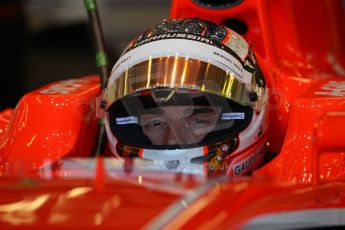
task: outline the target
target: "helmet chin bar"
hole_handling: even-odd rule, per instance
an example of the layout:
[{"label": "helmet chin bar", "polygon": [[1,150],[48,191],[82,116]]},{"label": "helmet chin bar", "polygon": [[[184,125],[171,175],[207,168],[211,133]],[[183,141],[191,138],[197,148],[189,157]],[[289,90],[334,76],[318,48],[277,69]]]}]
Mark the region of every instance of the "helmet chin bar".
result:
[{"label": "helmet chin bar", "polygon": [[[226,167],[230,166],[223,160],[236,150],[239,144],[239,139],[236,137],[212,145],[203,147],[204,151],[204,155],[202,156],[192,157],[188,163],[195,165],[199,165],[201,169],[204,166],[208,170],[203,170],[207,175],[209,177],[220,175],[225,175],[227,171]],[[117,143],[116,149],[120,156],[127,158],[140,158],[153,162],[154,160],[146,158],[142,155],[144,150],[123,144]],[[172,163],[177,163],[180,159],[172,159],[171,157],[164,159],[164,156],[162,160],[169,171],[174,169]],[[153,151],[158,151],[156,150],[150,150]],[[159,150],[164,151],[165,150]]]}]

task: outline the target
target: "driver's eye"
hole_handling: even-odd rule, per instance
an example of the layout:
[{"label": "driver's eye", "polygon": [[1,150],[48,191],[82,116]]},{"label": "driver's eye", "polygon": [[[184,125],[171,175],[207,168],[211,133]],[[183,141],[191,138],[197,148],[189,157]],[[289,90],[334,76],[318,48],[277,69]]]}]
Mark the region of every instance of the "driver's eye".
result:
[{"label": "driver's eye", "polygon": [[194,119],[193,119],[189,122],[188,123],[189,128],[194,129],[203,128],[208,126],[210,122],[208,119],[204,119],[196,118]]},{"label": "driver's eye", "polygon": [[162,122],[160,121],[153,121],[148,124],[153,127],[157,126],[162,125]]},{"label": "driver's eye", "polygon": [[147,128],[155,129],[156,128],[165,128],[163,127],[167,126],[166,122],[158,120],[154,120],[149,122],[145,125]]},{"label": "driver's eye", "polygon": [[204,119],[193,119],[191,122],[191,124],[196,125],[208,123],[208,121]]}]

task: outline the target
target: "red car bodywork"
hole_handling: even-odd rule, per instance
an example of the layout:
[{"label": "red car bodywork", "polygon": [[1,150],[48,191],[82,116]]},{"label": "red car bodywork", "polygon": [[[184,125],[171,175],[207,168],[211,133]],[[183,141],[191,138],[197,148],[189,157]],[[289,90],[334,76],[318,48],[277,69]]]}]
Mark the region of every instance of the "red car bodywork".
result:
[{"label": "red car bodywork", "polygon": [[[3,176],[0,182],[0,227],[34,229],[41,227],[57,228],[68,227],[87,229],[96,227],[107,228],[169,228],[201,229],[254,227],[266,222],[274,229],[274,220],[285,220],[295,214],[301,218],[293,221],[323,226],[328,221],[329,225],[345,225],[344,218],[341,213],[345,206],[345,50],[345,9],[342,1],[312,0],[265,0],[261,1],[247,0],[231,8],[221,9],[204,8],[193,1],[173,0],[171,10],[171,18],[198,17],[221,23],[229,19],[241,20],[248,26],[244,36],[251,45],[265,74],[269,89],[270,118],[269,147],[277,156],[249,177],[229,179],[221,178],[205,181],[194,176],[142,171],[131,171],[131,162],[121,161],[122,170],[110,166],[113,159],[89,159],[93,148],[99,118],[98,97],[100,92],[97,75],[53,83],[28,94],[21,99],[15,110],[5,110],[0,115],[0,169]],[[335,217],[325,221],[318,219],[319,214],[325,218]],[[78,157],[72,164],[68,163],[70,157]]]}]

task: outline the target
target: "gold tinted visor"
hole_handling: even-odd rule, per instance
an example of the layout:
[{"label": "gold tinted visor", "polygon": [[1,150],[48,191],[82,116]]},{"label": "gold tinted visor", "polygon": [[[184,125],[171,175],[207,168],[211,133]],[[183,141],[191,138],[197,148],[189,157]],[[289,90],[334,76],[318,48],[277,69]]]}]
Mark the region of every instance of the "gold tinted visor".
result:
[{"label": "gold tinted visor", "polygon": [[235,77],[234,73],[222,69],[210,63],[195,59],[186,57],[172,56],[151,58],[128,68],[110,85],[108,87],[106,94],[107,105],[109,106],[119,99],[127,95],[144,90],[165,87],[181,89],[188,89],[221,95],[242,105],[249,105],[250,103],[246,85]]}]

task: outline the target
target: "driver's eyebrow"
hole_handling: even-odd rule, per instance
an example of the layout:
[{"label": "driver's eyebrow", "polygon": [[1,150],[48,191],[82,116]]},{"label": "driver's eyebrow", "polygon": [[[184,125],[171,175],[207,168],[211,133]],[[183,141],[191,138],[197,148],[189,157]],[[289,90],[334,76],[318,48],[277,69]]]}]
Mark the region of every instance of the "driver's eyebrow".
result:
[{"label": "driver's eyebrow", "polygon": [[215,109],[208,107],[202,108],[204,107],[199,107],[201,108],[193,108],[187,109],[184,111],[183,112],[184,115],[190,115],[205,114],[214,113],[215,111]]},{"label": "driver's eyebrow", "polygon": [[150,114],[157,115],[163,115],[164,113],[162,109],[160,108],[154,108],[152,109],[151,109],[144,111],[141,112],[140,115]]}]

